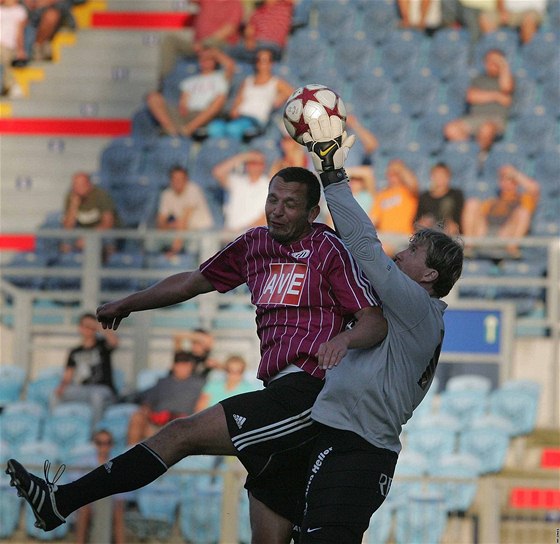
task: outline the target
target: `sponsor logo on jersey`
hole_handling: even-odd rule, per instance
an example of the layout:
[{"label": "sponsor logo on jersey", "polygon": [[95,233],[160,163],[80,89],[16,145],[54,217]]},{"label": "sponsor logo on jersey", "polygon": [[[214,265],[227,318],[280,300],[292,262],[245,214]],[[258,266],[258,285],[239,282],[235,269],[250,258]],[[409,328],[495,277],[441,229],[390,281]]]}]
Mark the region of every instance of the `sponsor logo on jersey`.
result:
[{"label": "sponsor logo on jersey", "polygon": [[107,473],[111,473],[113,462],[111,461],[109,461],[103,465]]},{"label": "sponsor logo on jersey", "polygon": [[311,251],[307,249],[297,252],[290,253],[293,258],[300,259],[308,258],[310,255]]},{"label": "sponsor logo on jersey", "polygon": [[299,305],[303,291],[308,271],[308,264],[298,263],[274,263],[270,265],[269,277],[265,280],[263,290],[257,304],[265,305],[268,304],[280,304],[294,306]]},{"label": "sponsor logo on jersey", "polygon": [[232,414],[234,415],[232,416],[236,423],[239,429],[241,429],[246,420],[246,418],[242,416],[236,414]]}]

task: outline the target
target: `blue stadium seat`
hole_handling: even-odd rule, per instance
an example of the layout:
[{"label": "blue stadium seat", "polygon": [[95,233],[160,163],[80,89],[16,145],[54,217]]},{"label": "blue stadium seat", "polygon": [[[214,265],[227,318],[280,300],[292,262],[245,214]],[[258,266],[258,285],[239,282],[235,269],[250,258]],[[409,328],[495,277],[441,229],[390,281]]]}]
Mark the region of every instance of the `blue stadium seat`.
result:
[{"label": "blue stadium seat", "polygon": [[101,278],[101,290],[120,291],[137,291],[140,287],[140,280],[131,276],[131,273],[127,272],[128,269],[142,269],[143,265],[144,257],[142,253],[122,252],[115,252],[108,256],[107,260],[103,265],[103,269],[112,270],[122,269],[120,277],[111,277]]},{"label": "blue stadium seat", "polygon": [[486,411],[488,399],[488,393],[478,390],[444,390],[440,396],[440,400],[439,411],[443,414],[452,416],[459,420],[462,426],[468,427],[473,419],[481,415]]},{"label": "blue stadium seat", "polygon": [[397,111],[388,111],[381,113],[377,113],[364,120],[364,124],[375,134],[379,141],[379,148],[382,153],[387,154],[400,151],[405,148],[410,136],[411,130],[410,131],[411,124],[410,119],[405,115]]},{"label": "blue stadium seat", "polygon": [[101,153],[99,174],[101,178],[102,183],[112,185],[113,183],[118,184],[121,178],[128,175],[137,173],[139,169],[142,153],[142,149],[136,145],[134,139],[126,137],[113,140],[109,145],[105,147]]},{"label": "blue stadium seat", "polygon": [[169,372],[169,370],[165,368],[166,369],[144,369],[140,370],[137,374],[136,381],[136,391],[143,391],[151,387],[156,384],[159,379],[165,377]]},{"label": "blue stadium seat", "polygon": [[47,459],[53,463],[57,463],[61,461],[61,457],[66,453],[60,446],[58,443],[48,439],[40,439],[42,440],[28,441],[20,446],[18,452],[18,459],[21,463],[26,464],[30,463],[35,464],[42,460]]},{"label": "blue stadium seat", "polygon": [[539,81],[544,82],[557,67],[560,62],[560,41],[558,36],[554,32],[549,31],[545,32],[538,32],[531,41],[523,46],[520,51],[523,66],[530,77]]},{"label": "blue stadium seat", "polygon": [[74,401],[69,402],[63,402],[53,407],[51,411],[51,417],[73,417],[80,420],[87,426],[91,426],[93,418],[93,409],[88,402]]},{"label": "blue stadium seat", "polygon": [[5,409],[0,416],[0,435],[3,441],[8,444],[11,449],[16,453],[24,443],[35,441],[39,439],[42,428],[42,419],[35,416],[29,413],[12,411],[7,413]]},{"label": "blue stadium seat", "polygon": [[556,133],[557,129],[555,120],[545,115],[545,112],[541,112],[537,109],[535,113],[522,115],[512,122],[512,128],[506,128],[506,140],[516,144],[526,157],[533,157],[542,149],[554,146],[556,142]]},{"label": "blue stadium seat", "polygon": [[423,419],[422,422],[407,432],[406,443],[406,447],[412,450],[420,453],[435,463],[442,455],[454,452],[456,444],[457,431],[440,427],[425,422],[431,420],[432,416],[430,418]]},{"label": "blue stadium seat", "polygon": [[[438,463],[430,465],[429,471],[429,475],[433,477],[448,479],[444,482],[430,483],[430,488],[441,494],[444,498],[445,504],[445,508],[447,512],[465,512],[470,508],[474,501],[478,486],[478,479],[481,468],[480,461],[475,457],[467,454],[451,453],[442,457]],[[466,479],[470,481],[459,481]]]},{"label": "blue stadium seat", "polygon": [[20,515],[23,499],[17,496],[17,494],[14,489],[10,486],[7,480],[3,476],[0,480],[0,539],[11,539],[18,527],[20,519]]},{"label": "blue stadium seat", "polygon": [[[486,394],[490,392],[492,385],[490,378],[479,374],[461,374],[449,378],[445,385],[445,390],[450,392],[473,391],[477,391]],[[484,262],[491,264],[487,261]]]},{"label": "blue stadium seat", "polygon": [[529,78],[523,78],[517,77],[513,97],[513,102],[509,114],[512,117],[533,113],[537,101],[537,86],[535,82]]},{"label": "blue stadium seat", "polygon": [[40,374],[35,378],[29,381],[26,391],[26,400],[28,401],[35,402],[43,406],[46,410],[49,406],[52,394],[61,381],[62,376],[62,372],[60,368],[56,368],[54,369],[49,369]]},{"label": "blue stadium seat", "polygon": [[192,146],[192,140],[188,139],[166,136],[162,136],[149,142],[146,146],[142,164],[140,169],[141,173],[151,178],[161,187],[167,186],[169,182],[169,172],[172,167],[179,166],[188,169]]},{"label": "blue stadium seat", "polygon": [[199,68],[197,58],[188,59],[190,58],[182,57],[176,64],[174,68],[164,79],[162,83],[162,93],[167,102],[171,104],[178,104],[181,94],[180,85],[183,80],[199,73]]},{"label": "blue stadium seat", "polygon": [[77,271],[77,276],[57,276],[55,271],[53,270],[50,275],[45,281],[45,290],[75,290],[80,289],[81,281],[81,270],[83,263],[83,254],[80,252],[72,252],[68,253],[60,253],[57,257],[51,264],[52,267],[70,270],[75,268]]},{"label": "blue stadium seat", "polygon": [[96,429],[102,429],[107,430],[112,434],[115,447],[123,449],[127,446],[127,439],[128,427],[131,416],[139,409],[139,405],[132,403],[122,403],[108,406],[105,410],[102,419],[96,424]]},{"label": "blue stadium seat", "polygon": [[131,121],[132,125],[131,129],[132,137],[140,143],[152,140],[158,138],[160,135],[160,127],[158,123],[147,108],[144,106],[133,113]]},{"label": "blue stadium seat", "polygon": [[44,268],[48,266],[49,262],[47,255],[40,253],[25,252],[16,253],[7,264],[4,274],[5,280],[20,288],[29,289],[39,289],[43,288],[45,281],[43,275],[32,276],[10,275],[9,268],[22,268],[33,269]]},{"label": "blue stadium seat", "polygon": [[553,116],[557,119],[560,119],[560,85],[558,82],[560,79],[560,69],[552,73],[548,79],[544,81],[540,89],[540,96],[539,105],[544,108],[549,116]]},{"label": "blue stadium seat", "polygon": [[506,28],[502,28],[494,32],[483,34],[475,45],[474,56],[474,61],[477,68],[482,69],[484,56],[486,52],[492,49],[497,49],[503,52],[505,57],[511,65],[516,59],[518,52],[518,44],[519,40],[517,30]]},{"label": "blue stadium seat", "polygon": [[490,394],[489,405],[490,413],[497,415],[506,419],[510,422],[513,428],[512,436],[520,436],[529,434],[535,429],[539,406],[539,397],[528,391],[520,389],[505,389],[499,388]]},{"label": "blue stadium seat", "polygon": [[468,31],[465,29],[459,29],[443,28],[436,31],[430,43],[428,66],[434,75],[443,81],[450,81],[459,73],[463,73],[467,71],[468,67],[468,58],[469,42]]},{"label": "blue stadium seat", "polygon": [[[500,285],[497,290],[496,295],[496,299],[506,299],[515,303],[517,315],[526,315],[531,313],[540,303],[544,298],[544,291],[543,287],[535,286],[530,286],[523,284],[515,285]],[[500,272],[503,278],[542,278],[545,274],[545,265],[540,262],[526,261],[509,261],[505,260],[500,265]]]},{"label": "blue stadium seat", "polygon": [[388,504],[384,503],[371,517],[369,526],[364,539],[364,544],[385,544],[389,539],[391,533],[393,522],[393,512],[391,508]]},{"label": "blue stadium seat", "polygon": [[137,228],[143,226],[152,226],[156,213],[160,191],[159,186],[151,180],[148,176],[136,174],[122,177],[119,181],[119,184],[111,187],[111,191],[122,227],[127,228]]},{"label": "blue stadium seat", "polygon": [[464,187],[477,178],[477,160],[478,150],[476,144],[469,142],[446,142],[442,151],[438,154],[438,159],[446,163],[450,168],[453,174],[453,181],[456,186]]},{"label": "blue stadium seat", "polygon": [[523,152],[519,145],[512,143],[499,142],[491,149],[482,169],[480,176],[489,183],[497,187],[498,173],[501,167],[509,164],[521,171],[527,173],[529,164]]},{"label": "blue stadium seat", "polygon": [[510,442],[510,435],[512,428],[508,421],[501,418],[490,417],[487,415],[483,415],[473,421],[471,425],[468,429],[463,429],[459,434],[459,441],[458,452],[471,455],[477,458],[480,463],[480,474],[486,474],[493,473],[501,471],[504,467]]},{"label": "blue stadium seat", "polygon": [[52,414],[45,422],[44,436],[50,440],[55,442],[64,450],[69,450],[73,447],[79,444],[89,442],[92,433],[91,420],[81,418],[71,414],[65,415],[60,415]]},{"label": "blue stadium seat", "polygon": [[544,193],[548,194],[550,188],[558,191],[558,182],[560,171],[560,146],[556,146],[554,147],[546,148],[539,151],[535,154],[533,176],[541,185]]},{"label": "blue stadium seat", "polygon": [[[375,70],[365,73],[352,82],[348,98],[344,98],[346,104],[353,109],[362,121],[367,117],[371,117],[372,115],[385,112],[389,107],[393,86],[389,79],[385,77],[383,70]],[[371,127],[376,135],[375,127]]]},{"label": "blue stadium seat", "polygon": [[416,71],[414,70],[403,76],[399,83],[398,96],[398,100],[404,112],[413,117],[418,117],[430,109],[437,97],[439,89],[439,85],[428,68]]},{"label": "blue stadium seat", "polygon": [[26,378],[26,373],[24,368],[18,365],[4,364],[0,366],[0,407],[16,401],[20,398]]},{"label": "blue stadium seat", "polygon": [[445,142],[443,132],[444,125],[451,120],[452,116],[447,113],[432,112],[424,114],[417,124],[414,138],[411,143],[418,146],[418,150],[428,155],[437,154],[442,150]]},{"label": "blue stadium seat", "polygon": [[349,9],[348,3],[344,0],[331,0],[328,5],[328,9],[320,8],[316,11],[317,17],[317,30],[320,34],[331,46],[335,45],[335,54],[337,45],[352,37],[353,21],[355,15],[354,10]]},{"label": "blue stadium seat", "polygon": [[241,146],[240,141],[224,138],[218,139],[208,139],[201,143],[198,153],[195,156],[192,164],[189,170],[191,178],[199,184],[202,188],[209,189],[220,188],[218,182],[212,175],[212,169],[220,162],[232,156],[241,151]]},{"label": "blue stadium seat", "polygon": [[175,523],[180,497],[178,486],[168,478],[158,480],[139,490],[136,495],[136,499],[141,517],[148,521],[153,521],[157,523],[153,536],[160,540],[165,540],[169,539],[173,527]]},{"label": "blue stadium seat", "polygon": [[422,483],[419,479],[427,474],[430,461],[424,454],[415,450],[405,443],[401,452],[399,455],[395,470],[394,477],[390,492],[387,497],[385,506],[393,509],[397,508],[406,503],[409,495],[421,489]]},{"label": "blue stadium seat", "polygon": [[[308,83],[310,73],[317,65],[324,66],[327,64],[327,53],[328,49],[326,41],[316,29],[304,28],[296,31],[291,37],[286,47],[284,54],[284,63],[288,65],[292,74],[299,79]],[[313,59],[312,63],[308,59]]]},{"label": "blue stadium seat", "polygon": [[363,75],[363,68],[375,54],[375,49],[366,40],[365,33],[360,32],[353,36],[349,36],[335,45],[333,53],[334,57],[334,62],[340,77],[346,80],[353,80]]},{"label": "blue stadium seat", "polygon": [[[485,259],[469,259],[464,262],[462,278],[478,278],[486,276],[496,276],[498,271],[495,265],[492,261]],[[490,299],[494,297],[496,292],[496,287],[485,283],[479,284],[464,284],[460,279],[458,285],[460,298],[467,298]]]},{"label": "blue stadium seat", "polygon": [[381,65],[389,76],[395,81],[399,81],[403,78],[410,72],[418,68],[421,60],[421,51],[424,38],[418,32],[407,30],[401,30],[390,34],[386,41],[381,46]]},{"label": "blue stadium seat", "polygon": [[384,43],[394,31],[396,31],[399,18],[397,13],[396,4],[391,0],[379,0],[374,2],[368,1],[362,2],[362,11],[360,14],[362,21],[362,29],[374,45],[380,45]]}]

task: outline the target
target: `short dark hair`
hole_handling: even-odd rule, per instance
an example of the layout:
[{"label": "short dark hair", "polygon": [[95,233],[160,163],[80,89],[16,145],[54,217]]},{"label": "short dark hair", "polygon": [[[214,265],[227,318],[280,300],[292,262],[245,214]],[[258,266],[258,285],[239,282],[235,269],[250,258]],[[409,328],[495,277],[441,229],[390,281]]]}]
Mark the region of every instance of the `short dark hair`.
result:
[{"label": "short dark hair", "polygon": [[191,362],[195,365],[197,361],[195,356],[192,352],[183,350],[181,350],[174,353],[174,363],[179,362]]},{"label": "short dark hair", "polygon": [[178,171],[182,172],[186,175],[188,176],[188,169],[183,166],[179,164],[174,164],[169,170],[169,175],[170,175],[176,171]]},{"label": "short dark hair", "polygon": [[426,258],[426,265],[438,272],[438,277],[431,287],[438,298],[442,298],[448,294],[453,286],[460,277],[462,272],[463,262],[463,245],[460,240],[452,238],[439,229],[435,229],[426,228],[418,231],[411,237],[410,241],[419,245],[426,245],[427,249]]},{"label": "short dark hair", "polygon": [[308,169],[300,167],[286,167],[277,172],[273,177],[281,177],[285,183],[296,182],[307,185],[307,202],[306,209],[309,210],[319,204],[321,193],[320,184],[316,175]]},{"label": "short dark hair", "polygon": [[446,170],[450,176],[452,174],[451,169],[448,164],[444,163],[446,162],[439,161],[432,166],[431,171],[435,170],[436,168],[440,168]]},{"label": "short dark hair", "polygon": [[84,313],[83,313],[79,316],[78,323],[80,323],[85,319],[91,318],[97,321],[97,317],[94,313],[90,312],[86,312]]}]

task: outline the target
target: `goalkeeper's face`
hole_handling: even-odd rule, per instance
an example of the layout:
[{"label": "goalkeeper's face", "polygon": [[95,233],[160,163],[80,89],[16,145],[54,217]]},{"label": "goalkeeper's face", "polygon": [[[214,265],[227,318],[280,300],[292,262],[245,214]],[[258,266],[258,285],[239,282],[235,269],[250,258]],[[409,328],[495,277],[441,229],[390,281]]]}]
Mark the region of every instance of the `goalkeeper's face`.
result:
[{"label": "goalkeeper's face", "polygon": [[282,177],[276,176],[271,181],[265,207],[265,212],[270,235],[277,241],[283,244],[287,244],[297,242],[309,234],[313,222],[317,217],[319,210],[318,205],[308,209],[307,185],[299,182],[285,182]]}]

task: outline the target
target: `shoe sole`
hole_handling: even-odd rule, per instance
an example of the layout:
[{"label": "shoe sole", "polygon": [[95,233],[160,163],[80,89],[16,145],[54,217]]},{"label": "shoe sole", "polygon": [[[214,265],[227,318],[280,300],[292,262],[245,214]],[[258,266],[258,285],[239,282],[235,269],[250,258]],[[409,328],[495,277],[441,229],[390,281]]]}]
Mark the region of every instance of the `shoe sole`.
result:
[{"label": "shoe sole", "polygon": [[17,493],[19,497],[23,497],[30,506],[33,512],[36,519],[36,523],[35,526],[47,532],[46,523],[41,517],[36,510],[27,492],[23,487],[23,485],[17,478],[15,469],[9,460],[7,463],[6,475],[7,473],[10,477],[10,485],[16,488],[18,493]]}]

